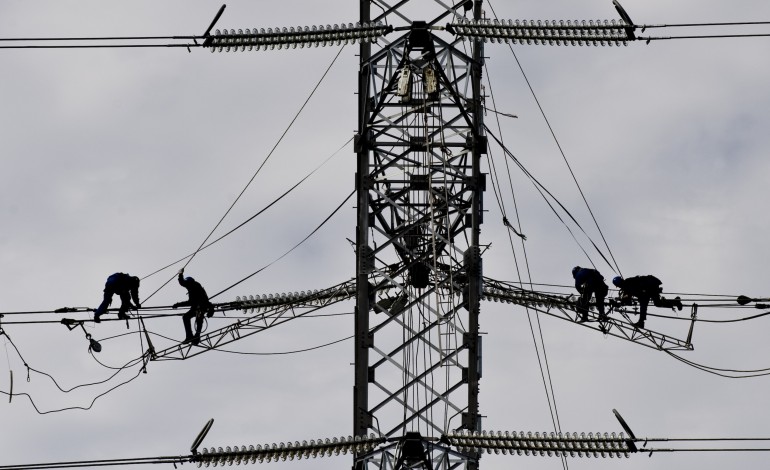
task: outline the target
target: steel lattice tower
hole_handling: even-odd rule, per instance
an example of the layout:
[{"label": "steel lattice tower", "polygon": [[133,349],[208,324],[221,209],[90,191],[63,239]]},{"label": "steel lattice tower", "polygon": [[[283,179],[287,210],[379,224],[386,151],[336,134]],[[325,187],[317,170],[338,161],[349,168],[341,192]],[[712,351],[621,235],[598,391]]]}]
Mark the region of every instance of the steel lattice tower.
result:
[{"label": "steel lattice tower", "polygon": [[[236,300],[236,308],[263,308],[273,322],[289,321],[284,314],[301,304],[308,308],[355,295],[355,369],[353,421],[353,436],[267,447],[213,450],[195,457],[202,462],[258,461],[353,452],[355,470],[374,468],[381,470],[478,468],[481,451],[557,456],[624,455],[637,451],[632,440],[609,435],[517,434],[483,432],[479,408],[482,350],[479,329],[480,300],[485,299],[514,303],[571,321],[577,321],[573,300],[529,291],[483,276],[480,238],[485,180],[480,164],[488,149],[483,122],[484,99],[481,80],[484,63],[484,39],[543,44],[625,44],[631,37],[624,22],[550,24],[489,21],[482,18],[482,0],[462,0],[450,7],[441,0],[401,0],[391,6],[384,0],[360,0],[360,17],[357,25],[226,31],[207,38],[203,45],[222,52],[359,42],[358,123],[355,138],[357,211],[355,284],[343,283],[323,291],[278,298]],[[689,340],[676,342],[652,332],[641,333],[627,323],[604,319],[595,329],[636,342],[648,342],[656,348],[692,347]],[[212,332],[200,341],[211,348],[221,344],[243,328],[253,335],[252,321]],[[173,348],[152,357],[185,356]]]},{"label": "steel lattice tower", "polygon": [[453,429],[480,430],[479,383],[481,376],[481,345],[478,322],[482,275],[479,242],[485,177],[480,170],[480,157],[486,153],[486,140],[483,134],[481,78],[483,63],[483,42],[446,42],[434,34],[434,26],[468,13],[480,19],[482,0],[472,0],[450,7],[437,0],[433,7],[438,13],[430,22],[409,19],[409,9],[415,10],[417,1],[402,0],[391,7],[377,1],[378,15],[373,17],[372,0],[360,0],[360,23],[405,24],[395,29],[404,33],[394,40],[360,44],[358,132],[356,138],[357,166],[356,182],[357,196],[356,265],[357,292],[355,330],[354,433],[402,439],[398,445],[367,456],[357,455],[359,468],[377,464],[378,468],[431,466],[435,468],[477,468],[476,455],[463,456],[431,442]]}]

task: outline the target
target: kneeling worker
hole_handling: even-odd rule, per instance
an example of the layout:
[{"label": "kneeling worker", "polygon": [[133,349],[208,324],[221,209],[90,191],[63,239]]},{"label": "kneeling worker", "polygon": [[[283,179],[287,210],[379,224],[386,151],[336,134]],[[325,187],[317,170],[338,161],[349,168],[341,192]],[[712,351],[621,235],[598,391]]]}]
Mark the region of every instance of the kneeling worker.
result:
[{"label": "kneeling worker", "polygon": [[[101,315],[105,314],[111,303],[114,294],[118,294],[121,299],[121,305],[118,312],[118,319],[128,319],[129,317],[126,312],[132,308],[139,309],[140,305],[138,291],[140,280],[138,277],[123,273],[116,273],[109,276],[105,284],[103,301],[94,312],[94,322],[99,323]],[[130,303],[133,298],[135,306]]]},{"label": "kneeling worker", "polygon": [[613,284],[620,289],[619,297],[621,304],[629,305],[633,296],[639,300],[640,309],[639,312],[640,316],[638,321],[633,325],[638,328],[644,328],[648,304],[651,299],[656,307],[671,308],[677,308],[680,312],[683,308],[681,300],[678,296],[672,300],[666,299],[660,295],[662,292],[662,283],[657,277],[650,275],[643,275],[630,277],[625,279],[619,276],[613,278]]},{"label": "kneeling worker", "polygon": [[575,286],[577,290],[581,295],[577,303],[576,311],[581,315],[578,322],[584,322],[588,320],[588,312],[590,300],[593,294],[595,296],[597,309],[599,313],[599,320],[603,322],[606,318],[604,307],[604,299],[608,292],[608,287],[604,281],[603,277],[597,270],[575,266],[572,271],[573,278],[575,279]]}]

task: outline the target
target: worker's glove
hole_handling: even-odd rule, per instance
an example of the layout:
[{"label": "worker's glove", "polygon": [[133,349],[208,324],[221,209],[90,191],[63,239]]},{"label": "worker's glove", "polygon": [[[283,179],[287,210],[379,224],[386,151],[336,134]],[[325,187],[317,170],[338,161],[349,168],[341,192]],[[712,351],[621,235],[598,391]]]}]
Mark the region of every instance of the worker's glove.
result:
[{"label": "worker's glove", "polygon": [[179,275],[183,275],[184,273],[184,268],[183,268],[179,270],[177,274]]},{"label": "worker's glove", "polygon": [[172,307],[173,309],[177,309],[180,305],[179,303],[176,303],[172,305]]},{"label": "worker's glove", "polygon": [[210,305],[207,313],[207,317],[211,318],[214,314],[214,307]]},{"label": "worker's glove", "polygon": [[137,310],[141,309],[141,305],[137,303],[134,308]]}]

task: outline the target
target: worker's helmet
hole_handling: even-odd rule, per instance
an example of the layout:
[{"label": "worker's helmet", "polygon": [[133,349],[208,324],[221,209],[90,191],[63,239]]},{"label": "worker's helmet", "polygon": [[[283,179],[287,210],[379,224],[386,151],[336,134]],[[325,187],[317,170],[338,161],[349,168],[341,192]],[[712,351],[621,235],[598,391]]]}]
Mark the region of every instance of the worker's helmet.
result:
[{"label": "worker's helmet", "polygon": [[576,266],[572,269],[572,273],[573,277],[576,276],[577,272],[582,268],[580,266]]},{"label": "worker's helmet", "polygon": [[612,281],[613,285],[619,288],[621,288],[624,281],[622,277],[621,276],[617,276],[612,279]]}]

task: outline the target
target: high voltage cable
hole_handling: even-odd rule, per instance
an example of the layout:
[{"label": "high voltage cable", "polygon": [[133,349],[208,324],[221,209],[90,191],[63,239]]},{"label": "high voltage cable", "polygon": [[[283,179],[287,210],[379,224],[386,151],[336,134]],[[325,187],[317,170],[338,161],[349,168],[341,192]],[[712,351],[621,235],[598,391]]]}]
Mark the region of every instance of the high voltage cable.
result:
[{"label": "high voltage cable", "polygon": [[[698,298],[697,296],[707,297],[712,294],[685,294],[673,292],[661,292],[666,295],[688,295],[692,297],[682,297],[682,302],[698,304],[698,308],[745,309],[756,310],[758,306],[746,305],[738,305],[733,303],[737,296],[729,296],[722,298],[723,294],[719,294],[719,298]],[[153,311],[170,313],[144,314],[133,314],[131,318],[153,319],[183,316],[184,312],[178,312],[170,306],[142,307],[141,312]],[[0,325],[62,324],[62,319],[54,320],[3,321]],[[242,307],[233,302],[227,302],[223,304],[215,304],[217,311],[223,313],[239,310],[247,310],[251,307]],[[722,320],[713,320],[697,319],[696,321],[719,323],[727,323],[763,317],[767,316],[770,312],[763,312],[757,314],[736,319]],[[526,289],[529,291],[545,295],[564,296],[577,295],[573,292]],[[48,310],[44,311],[24,312],[0,312],[0,315],[61,314],[55,310]],[[569,285],[526,283],[533,286],[560,287],[567,289],[575,288]],[[233,319],[252,318],[225,315],[220,316],[216,315],[212,318],[227,319]],[[649,314],[657,317],[691,321],[690,319],[656,314]],[[119,322],[125,320],[117,318],[104,318],[102,322]],[[70,319],[74,322],[94,322],[90,319]],[[331,314],[327,315],[315,315],[310,318],[330,316],[348,315],[346,314]],[[729,302],[718,304],[709,304],[709,302]],[[510,284],[512,281],[502,281]],[[513,283],[521,283],[521,281],[514,281]],[[761,305],[760,309],[767,309]],[[85,313],[93,309],[82,311]]]},{"label": "high voltage cable", "polygon": [[46,45],[42,46],[32,45],[24,45],[12,46],[0,45],[0,49],[14,49],[18,50],[31,49],[84,49],[127,48],[184,48],[201,47],[201,45],[189,44],[126,44],[100,45],[92,44],[90,45]]},{"label": "high voltage cable", "polygon": [[655,24],[635,25],[637,29],[644,29],[678,27],[700,27],[723,26],[738,26],[761,25],[770,25],[770,21],[756,21],[754,22],[736,22],[694,23],[663,24]]},{"label": "high voltage cable", "polygon": [[183,463],[191,461],[191,457],[174,456],[162,457],[132,458],[109,459],[95,460],[71,461],[50,462],[48,463],[30,464],[8,465],[0,466],[0,470],[31,470],[60,468],[75,468],[90,467],[113,466],[149,464],[170,464]]},{"label": "high voltage cable", "polygon": [[[706,372],[729,378],[746,378],[770,375],[770,368],[750,370],[720,369],[695,363],[670,353],[674,357],[686,364]],[[123,367],[112,367],[104,365],[94,357],[95,360],[105,367],[119,371],[106,380],[89,384],[85,384],[79,385],[67,390],[63,389],[53,377],[46,373],[30,367],[25,363],[28,369],[37,373],[48,376],[56,385],[60,390],[66,393],[79,387],[104,383],[113,377],[119,372],[134,365],[138,365],[145,358],[145,354],[128,362]],[[90,409],[98,398],[105,395],[113,390],[134,380],[138,377],[138,373],[134,377],[118,385],[95,397],[88,407],[68,407],[56,410],[41,411],[28,394],[19,393],[14,395],[26,395],[35,409],[39,414],[44,414],[74,409],[81,409],[85,410]],[[332,342],[321,345],[294,351],[267,353],[255,353],[221,350],[221,352],[248,355],[269,355],[290,354],[308,351],[330,346],[349,339],[349,336]],[[735,373],[744,374],[739,376],[733,376],[720,373],[725,371]],[[23,357],[11,340],[12,344],[23,361]],[[151,334],[175,341],[162,335],[150,332]]]},{"label": "high voltage cable", "polygon": [[[310,93],[270,151],[249,180],[245,186],[221,218],[195,251],[184,264],[183,269],[189,265],[200,250],[201,251],[206,243],[231,211],[236,204],[240,199],[278,147],[294,124],[329,72],[337,60],[345,46],[343,44]],[[172,277],[150,295],[144,300],[147,301],[170,282],[174,278]]]},{"label": "high voltage cable", "polygon": [[306,241],[328,222],[356,192],[354,189],[331,214],[326,218],[309,234],[290,249],[280,256],[261,268],[238,281],[210,297],[212,299],[233,288],[242,283],[271,266],[292,252]]},{"label": "high voltage cable", "polygon": [[[685,294],[673,292],[661,292],[666,295],[679,295],[692,296],[682,298],[682,302],[698,304],[698,308],[745,309],[755,310],[758,306],[733,304],[738,296],[724,296],[724,294],[718,294],[719,298],[698,298],[698,296],[708,297],[712,294]],[[144,314],[133,314],[131,318],[153,319],[183,316],[184,312],[178,312],[170,306],[142,307],[141,312],[153,311],[170,313]],[[62,324],[62,319],[55,320],[1,321],[0,325]],[[716,320],[696,319],[696,321],[719,323],[727,323],[758,318],[769,315],[770,312],[764,312],[749,316],[725,320]],[[230,301],[223,304],[215,304],[217,311],[223,313],[239,310],[249,309],[249,307],[242,307]],[[44,311],[22,312],[0,312],[0,315],[57,314],[62,314],[54,309]],[[528,289],[526,290],[540,294],[559,296],[577,295],[573,292],[553,291]],[[559,287],[572,290],[574,286],[569,285],[526,283],[534,286]],[[691,319],[657,314],[648,314],[664,318],[691,321]],[[252,318],[225,315],[221,316],[216,315],[212,318],[231,319]],[[117,318],[104,318],[102,322],[119,322],[125,320]],[[310,318],[318,317],[346,315],[348,314],[331,314],[327,315],[315,315]],[[90,319],[71,319],[75,322],[94,322]],[[508,283],[519,283],[523,281],[500,281]],[[728,302],[730,303],[708,304],[711,302]],[[93,309],[89,309],[82,312],[85,313]]]},{"label": "high voltage cable", "polygon": [[[184,48],[188,49],[202,47],[197,41],[206,39],[206,36],[189,35],[179,36],[166,36],[121,36],[67,37],[52,37],[0,38],[0,49],[18,50],[33,49],[92,49],[115,48]],[[191,43],[157,43],[147,44],[142,42],[163,40],[180,41],[194,41]],[[91,42],[91,44],[44,44],[58,42]],[[34,43],[44,43],[43,45],[29,44],[14,45],[19,42]],[[134,43],[123,43],[127,41],[137,41]],[[5,45],[9,42],[13,45]]]},{"label": "high voltage cable", "polygon": [[707,369],[712,371],[725,372],[748,374],[765,373],[759,375],[765,375],[770,374],[770,367],[758,369],[735,369],[719,368],[711,366],[707,366],[681,357],[672,353],[671,355],[680,360],[690,365],[693,365],[703,369]]},{"label": "high voltage cable", "polygon": [[279,138],[265,158],[242,190],[222,217],[189,260],[186,262],[185,267],[189,264],[197,253],[213,234],[245,192],[275,151],[294,124],[329,72],[344,49],[344,45],[339,50],[310,93]]},{"label": "high voltage cable", "polygon": [[[348,336],[343,338],[319,345],[295,350],[287,351],[265,352],[259,352],[237,351],[222,349],[218,347],[212,348],[209,351],[213,351],[231,354],[261,356],[284,355],[294,354],[316,350],[331,346],[353,338],[355,336]],[[149,332],[150,334],[171,341],[176,342],[175,340],[159,333]],[[296,319],[302,318],[304,317],[296,317]]]},{"label": "high voltage cable", "polygon": [[[6,337],[7,341],[11,344],[19,358],[20,358],[23,364],[28,370],[47,377],[54,382],[55,386],[64,393],[68,393],[76,389],[88,386],[97,385],[108,382],[111,379],[118,374],[114,374],[107,379],[101,381],[90,383],[81,384],[65,390],[51,374],[38,370],[27,363],[20,351],[6,331],[2,331],[2,335]],[[140,359],[133,359],[118,369],[123,370],[133,366]]]},{"label": "high voltage cable", "polygon": [[[103,384],[109,382],[121,372],[144,361],[145,354],[137,359],[132,359],[122,366],[118,368],[112,368],[117,371],[106,379],[101,381],[80,384],[67,389],[63,388],[52,375],[37,369],[29,365],[15,344],[5,330],[1,332],[12,346],[21,360],[23,364],[27,369],[27,381],[30,382],[30,371],[49,378],[60,391],[66,394],[76,389],[86,387]],[[110,393],[116,389],[131,382],[137,378],[143,369],[140,368],[136,375],[123,382],[118,384],[95,396],[87,407],[77,406],[41,411],[30,394],[23,392],[13,392],[12,388],[9,392],[0,390],[0,393],[7,395],[11,399],[15,396],[25,396],[30,402],[36,412],[41,415],[78,409],[83,410],[90,410],[98,399]]]},{"label": "high voltage cable", "polygon": [[296,354],[320,349],[334,345],[353,338],[354,334],[337,340],[320,345],[297,350],[277,352],[247,352],[227,350],[218,348],[214,351],[225,353],[244,355],[264,356]]},{"label": "high voltage cable", "polygon": [[764,34],[737,34],[705,35],[679,36],[655,37],[640,37],[637,39],[649,42],[649,41],[664,40],[687,39],[713,39],[736,38],[747,38],[766,37],[770,37],[770,33],[766,33]]},{"label": "high voltage cable", "polygon": [[688,318],[675,317],[666,315],[647,313],[648,316],[670,319],[675,320],[679,320],[691,322],[693,321],[701,323],[734,323],[743,321],[747,321],[763,317],[770,315],[770,311],[751,316],[734,319],[724,320],[710,320],[699,318],[694,319]]},{"label": "high voltage cable", "polygon": [[[679,361],[689,366],[710,374],[725,378],[736,379],[743,379],[761,377],[770,375],[770,368],[763,369],[759,369],[755,371],[742,370],[720,369],[699,364],[672,353],[669,351],[664,351],[669,355]],[[741,374],[743,375],[731,375],[722,372],[728,372]]]},{"label": "high voltage cable", "polygon": [[205,36],[111,36],[113,37],[108,36],[104,37],[38,37],[16,38],[0,38],[0,42],[42,42],[75,41],[104,41],[139,40],[188,40],[205,39]]},{"label": "high voltage cable", "polygon": [[[536,316],[545,366],[544,372],[536,339],[529,308],[525,307],[539,366],[554,429],[558,433],[562,432],[556,399],[546,351],[545,343],[537,311]],[[523,235],[521,233],[521,223],[517,206],[514,207],[519,231],[513,230],[521,239],[522,247],[528,277],[531,281],[531,274]],[[488,71],[486,75],[492,101],[493,110],[496,114],[498,128],[501,132],[499,116],[496,111],[497,106],[492,87],[490,75]],[[518,261],[513,244],[513,239],[509,230],[507,232],[520,284],[522,284]],[[496,196],[498,192],[496,188],[499,184],[493,158],[488,154],[490,169],[494,172],[493,186]],[[511,194],[515,204],[515,198],[508,159],[504,159],[508,175]],[[502,198],[498,196],[498,202],[505,222],[507,218]],[[568,470],[568,465],[566,459],[562,457],[562,466]],[[500,194],[502,197],[502,189],[499,189]],[[548,383],[546,385],[546,374]],[[494,185],[497,180],[498,184]]]},{"label": "high voltage cable", "polygon": [[[216,239],[202,247],[199,251],[204,250],[217,243],[245,225],[266,211],[285,197],[292,192],[333,158],[353,140],[353,136],[337,150],[326,159],[287,190],[253,215],[240,224]],[[190,254],[171,263],[141,278],[143,280],[152,276],[194,255],[194,253]]]},{"label": "high voltage cable", "polygon": [[[592,210],[571,166],[568,161],[565,153],[559,141],[533,88],[512,46],[508,44],[509,48],[511,52],[534,99],[561,155],[572,177],[602,239],[614,264],[618,274],[623,275],[617,263],[605,237]],[[497,17],[496,13],[490,3],[490,8],[495,16]]]},{"label": "high voltage cable", "polygon": [[[137,374],[125,381],[120,383],[97,395],[92,399],[89,405],[85,407],[79,406],[73,406],[57,409],[53,409],[45,411],[41,411],[31,396],[25,392],[13,392],[13,396],[25,396],[29,400],[31,405],[38,414],[43,415],[73,410],[81,410],[85,411],[90,410],[98,399],[110,393],[118,388],[135,380],[142,373],[142,369],[140,367]],[[11,395],[7,392],[0,390],[0,394],[8,396]]]},{"label": "high voltage cable", "polygon": [[[168,35],[146,36],[137,35],[137,36],[90,36],[74,37],[0,37],[0,42],[7,42],[11,43],[20,42],[80,42],[91,41],[96,42],[119,41],[158,41],[162,40],[179,41],[194,41],[193,43],[177,44],[162,44],[136,45],[144,47],[165,47],[169,46],[182,47],[201,47],[205,45],[197,43],[198,40],[205,41],[213,36],[203,35]],[[746,26],[757,26],[770,25],[769,21],[744,21],[740,22],[711,22],[689,23],[659,24],[634,24],[625,26],[638,30],[688,27]],[[98,45],[104,47],[125,47],[134,45],[112,44]],[[39,48],[54,47],[59,48],[67,46],[27,46]],[[640,40],[648,39],[640,36]],[[96,45],[80,45],[96,47]],[[711,36],[698,36],[702,38]],[[494,9],[490,6],[495,15]]]},{"label": "high voltage cable", "polygon": [[534,177],[503,143],[485,123],[484,127],[489,135],[495,140],[507,156],[516,164],[535,186],[543,198],[557,217],[565,226],[576,242],[594,267],[596,267],[588,254],[579,242],[570,228],[558,213],[546,196],[546,194],[558,205],[588,239],[592,245],[611,269],[614,269],[609,261],[593,240],[585,231],[577,220],[557,198],[538,180]]}]

